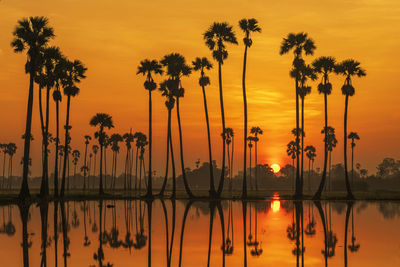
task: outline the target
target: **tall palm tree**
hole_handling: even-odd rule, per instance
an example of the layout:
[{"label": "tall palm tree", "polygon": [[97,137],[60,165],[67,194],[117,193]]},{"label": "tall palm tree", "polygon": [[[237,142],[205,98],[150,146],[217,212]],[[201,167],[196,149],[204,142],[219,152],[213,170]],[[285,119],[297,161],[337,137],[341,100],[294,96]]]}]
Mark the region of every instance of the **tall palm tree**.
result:
[{"label": "tall palm tree", "polygon": [[[216,191],[215,188],[214,179],[212,154],[211,139],[209,123],[209,119],[206,94],[205,86],[210,85],[210,81],[209,77],[205,75],[204,70],[210,70],[212,67],[212,65],[206,57],[201,58],[197,57],[192,63],[193,65],[193,69],[196,71],[200,70],[199,84],[202,88],[203,100],[204,107],[206,120],[207,130],[208,143],[209,157],[210,187],[210,196],[215,195]],[[229,157],[229,143],[228,145],[228,159]]]},{"label": "tall palm tree", "polygon": [[343,87],[342,85],[342,94],[345,95],[345,102],[344,125],[344,157],[345,177],[347,192],[347,197],[351,199],[355,197],[352,194],[348,176],[347,159],[347,127],[348,107],[349,97],[353,96],[355,92],[355,89],[352,84],[352,79],[354,76],[361,77],[366,76],[365,70],[360,67],[360,63],[352,59],[348,59],[343,61],[337,66],[335,71],[339,74],[346,76]]},{"label": "tall palm tree", "polygon": [[72,154],[74,167],[74,173],[73,188],[77,187],[76,186],[76,170],[77,164],[79,160],[80,156],[80,151],[78,150],[73,150]]},{"label": "tall palm tree", "polygon": [[263,134],[263,130],[259,127],[252,127],[250,131],[250,133],[254,135],[255,139],[254,138],[255,150],[255,187],[257,192],[258,190],[258,171],[257,158],[258,156],[257,145],[259,141],[259,140],[258,136]]},{"label": "tall palm tree", "polygon": [[[148,145],[147,136],[144,134],[140,132],[137,132],[133,135],[136,140],[136,145],[139,152],[140,150],[139,158],[139,162],[140,170],[138,186],[139,192],[141,191],[141,186],[142,182],[141,177],[142,179],[142,166],[144,166],[144,158],[145,146]],[[135,191],[136,189],[136,180],[135,182]],[[136,162],[136,167],[137,165],[137,160]]]},{"label": "tall palm tree", "polygon": [[87,135],[84,136],[85,141],[85,145],[84,162],[84,184],[83,189],[85,192],[86,188],[86,177],[88,169],[87,162],[87,149],[91,139],[92,139],[91,136]]},{"label": "tall palm tree", "polygon": [[[41,65],[38,69],[36,74],[35,81],[39,86],[39,106],[42,135],[43,168],[42,169],[42,179],[40,193],[42,197],[48,196],[49,192],[48,175],[48,155],[49,151],[48,148],[50,138],[49,137],[49,111],[50,91],[55,84],[57,78],[56,66],[61,59],[62,55],[58,47],[49,47],[44,49],[39,53],[41,62]],[[44,118],[42,109],[42,89],[46,88],[46,101],[45,120]]]},{"label": "tall palm tree", "polygon": [[68,155],[69,154],[68,149],[70,140],[70,136],[69,131],[71,127],[69,124],[70,122],[70,113],[71,97],[74,97],[78,95],[80,90],[77,85],[82,79],[86,78],[85,73],[87,69],[80,60],[75,60],[73,61],[68,61],[66,69],[66,77],[63,81],[64,95],[68,96],[67,97],[67,107],[66,116],[65,133],[64,156],[63,161],[64,161],[63,165],[63,169],[61,189],[61,196],[64,196],[66,171]]},{"label": "tall palm tree", "polygon": [[[328,168],[329,172],[328,179],[329,190],[331,190],[331,164],[332,154],[333,148],[335,148],[338,142],[336,138],[335,131],[335,130],[333,127],[329,126],[326,128],[327,133],[326,134],[327,140],[323,140],[326,141],[327,145],[328,155],[329,160],[328,161]],[[321,133],[325,134],[324,129]]]},{"label": "tall palm tree", "polygon": [[316,156],[316,150],[314,146],[310,145],[308,146],[306,146],[305,150],[307,158],[309,159],[308,177],[308,190],[310,193],[311,189],[311,162],[313,162]]},{"label": "tall palm tree", "polygon": [[176,105],[178,128],[179,133],[180,149],[181,167],[183,180],[186,193],[191,198],[195,197],[194,196],[190,189],[187,179],[185,169],[184,163],[183,146],[182,134],[180,114],[180,98],[184,97],[185,90],[182,86],[181,78],[184,76],[189,76],[191,73],[191,68],[186,63],[185,58],[181,55],[177,53],[172,53],[165,56],[160,62],[166,68],[166,72],[170,79],[171,83],[174,87],[173,90],[173,94],[176,100]]},{"label": "tall palm tree", "polygon": [[93,177],[93,190],[95,186],[96,168],[96,163],[97,155],[99,148],[99,146],[97,145],[92,145],[92,149],[94,156]]},{"label": "tall palm tree", "polygon": [[[309,79],[314,80],[317,78],[312,67],[305,64],[303,60],[298,60],[294,65],[294,67],[291,72],[291,76],[299,81],[298,94],[301,99],[301,128],[304,132],[304,102],[306,95],[311,94],[311,87],[306,85]],[[303,192],[304,177],[304,173],[303,169],[304,163],[304,133],[301,137],[301,146],[300,150],[301,156],[301,162],[300,173],[301,187],[300,191]]]},{"label": "tall palm tree", "polygon": [[[229,191],[232,192],[232,187],[233,169],[233,161],[234,143],[234,132],[232,128],[228,127],[226,128],[225,129],[225,137],[223,137],[225,140],[227,148],[228,160],[229,177],[230,179],[229,187]],[[232,143],[232,149],[230,152],[230,146]]]},{"label": "tall palm tree", "polygon": [[[320,57],[315,60],[312,64],[315,72],[321,75],[321,81],[318,86],[318,92],[324,95],[325,125],[324,127],[327,128],[328,126],[328,110],[327,97],[331,94],[332,90],[332,85],[329,81],[329,76],[335,69],[336,62],[335,58],[331,57]],[[315,195],[314,194],[314,199],[320,199],[323,190],[326,182],[327,165],[328,157],[328,151],[327,144],[324,140],[324,166],[321,181],[318,189]],[[327,130],[323,139],[327,140],[327,134],[326,136]]]},{"label": "tall palm tree", "polygon": [[169,159],[169,155],[171,154],[172,173],[173,185],[173,190],[172,197],[175,197],[176,185],[175,163],[174,159],[173,148],[171,129],[171,116],[172,110],[175,106],[174,89],[175,82],[170,79],[163,81],[160,85],[159,90],[161,91],[162,95],[166,97],[165,105],[166,105],[168,111],[167,134],[167,141],[166,170],[164,180],[159,195],[163,197],[166,188],[168,175]]},{"label": "tall palm tree", "polygon": [[[40,61],[39,54],[42,49],[47,46],[48,43],[54,36],[53,28],[48,25],[48,19],[44,17],[31,17],[20,19],[13,33],[14,38],[11,45],[15,53],[20,53],[27,50],[27,62],[24,68],[30,77],[28,98],[27,115],[25,131],[25,136],[30,137],[31,135],[32,114],[33,102],[33,91],[35,74],[39,67]],[[26,198],[30,196],[28,184],[28,175],[30,151],[30,138],[25,138],[24,143],[24,157],[22,183],[20,193],[20,198]]]},{"label": "tall palm tree", "polygon": [[349,136],[348,134],[348,139],[351,139],[351,163],[352,169],[351,167],[351,172],[352,186],[354,183],[354,148],[356,145],[355,140],[360,140],[360,139],[359,135],[355,132],[350,132]]},{"label": "tall palm tree", "polygon": [[111,129],[109,128],[114,128],[112,117],[110,115],[103,113],[97,113],[90,121],[90,125],[94,127],[99,126],[99,130],[95,134],[95,138],[99,140],[98,141],[100,146],[100,167],[99,188],[99,193],[100,195],[104,194],[103,188],[102,173],[103,152],[104,140],[105,133],[104,130],[106,128]]},{"label": "tall palm tree", "polygon": [[[232,29],[232,26],[225,22],[219,23],[215,21],[203,35],[204,40],[206,45],[212,52],[213,57],[218,63],[219,90],[220,102],[221,115],[222,123],[222,133],[226,132],[225,131],[225,118],[223,97],[222,80],[222,65],[228,56],[228,52],[226,48],[226,44],[238,44],[235,34]],[[223,140],[222,145],[222,161],[221,176],[216,194],[220,195],[222,192],[225,175],[225,140]],[[246,139],[245,141],[245,147],[246,145]]]},{"label": "tall palm tree", "polygon": [[252,166],[251,151],[253,146],[253,142],[256,143],[258,138],[257,138],[253,136],[248,136],[247,138],[248,142],[249,152],[249,173],[250,187],[252,191],[253,189],[252,178],[252,174],[251,172]]},{"label": "tall palm tree", "polygon": [[[303,61],[302,56],[304,51],[304,55],[313,55],[314,51],[316,47],[313,40],[308,37],[307,33],[299,33],[295,34],[290,32],[287,37],[283,39],[280,49],[280,55],[286,54],[290,51],[293,50],[294,55],[293,66],[299,65],[299,61]],[[302,192],[300,174],[300,164],[299,157],[297,157],[296,180],[296,185],[295,198],[302,198]],[[299,129],[299,92],[300,82],[297,76],[295,78],[295,84],[296,106],[296,128]],[[296,140],[295,142],[299,147],[300,143],[300,137],[298,132],[296,136]]]},{"label": "tall palm tree", "polygon": [[148,187],[147,194],[144,196],[149,198],[153,197],[152,188],[152,103],[151,92],[157,88],[157,86],[153,78],[152,74],[163,74],[162,67],[157,60],[150,60],[146,59],[142,61],[138,67],[137,74],[142,74],[146,76],[146,80],[144,84],[145,89],[149,91],[149,162],[148,183]]},{"label": "tall palm tree", "polygon": [[122,136],[120,134],[116,133],[115,133],[111,135],[110,140],[111,144],[111,148],[113,152],[112,176],[111,188],[114,190],[117,176],[117,168],[118,154],[120,149],[119,142],[122,142],[123,140]]},{"label": "tall palm tree", "polygon": [[245,198],[247,197],[247,184],[246,169],[247,145],[246,147],[247,139],[247,109],[246,84],[245,81],[246,75],[247,53],[248,48],[250,48],[252,44],[252,40],[249,34],[256,32],[261,32],[261,28],[260,28],[256,19],[252,18],[250,19],[242,19],[239,21],[239,25],[242,31],[244,32],[245,36],[243,40],[245,46],[243,62],[242,85],[243,92],[244,114],[244,157],[243,180],[243,188],[242,197]]}]

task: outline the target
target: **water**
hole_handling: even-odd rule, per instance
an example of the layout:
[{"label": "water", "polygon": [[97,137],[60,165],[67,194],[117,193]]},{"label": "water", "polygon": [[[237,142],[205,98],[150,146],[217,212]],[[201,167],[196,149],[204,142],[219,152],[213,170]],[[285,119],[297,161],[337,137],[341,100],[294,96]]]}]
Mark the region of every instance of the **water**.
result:
[{"label": "water", "polygon": [[[159,200],[154,200],[151,206],[141,201],[88,201],[70,202],[29,207],[29,212],[14,205],[0,206],[0,250],[1,266],[57,266],[94,266],[208,266],[268,266],[347,266],[388,266],[400,266],[400,202],[357,202],[351,206],[344,202],[322,202],[320,208],[312,202],[296,203],[276,199],[269,201],[248,202],[244,205],[241,201],[223,201],[219,203],[197,202],[176,201],[174,210],[174,202],[167,200],[163,203]],[[344,250],[346,218],[347,217],[347,254]],[[244,234],[243,226],[243,210],[246,210],[246,230]],[[321,214],[326,224],[326,244]],[[186,209],[187,213],[182,239],[182,226]],[[151,210],[151,230],[149,233],[149,206]],[[58,216],[54,216],[54,206],[58,206]],[[23,239],[24,224],[26,228],[26,235]],[[210,241],[210,223],[213,227]],[[56,220],[57,235],[54,234]],[[165,214],[168,220],[166,226]]]}]

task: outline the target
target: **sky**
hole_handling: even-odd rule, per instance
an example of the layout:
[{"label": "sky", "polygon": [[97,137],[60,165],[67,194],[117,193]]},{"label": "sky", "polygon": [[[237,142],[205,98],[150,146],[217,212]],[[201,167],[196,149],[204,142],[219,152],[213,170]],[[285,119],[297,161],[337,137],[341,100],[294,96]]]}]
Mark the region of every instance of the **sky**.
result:
[{"label": "sky", "polygon": [[[349,102],[349,131],[356,131],[361,139],[355,148],[356,162],[374,174],[378,163],[385,157],[398,158],[400,119],[398,86],[400,82],[399,54],[400,40],[400,2],[393,0],[354,0],[298,1],[294,0],[270,1],[207,1],[155,0],[151,1],[61,0],[56,1],[0,0],[0,101],[0,143],[16,142],[18,147],[15,163],[15,175],[21,174],[19,162],[23,151],[21,135],[24,134],[29,77],[24,73],[25,55],[13,53],[10,44],[14,27],[19,19],[30,16],[47,16],[57,36],[50,44],[58,46],[69,59],[81,59],[88,69],[87,77],[80,85],[81,92],[71,102],[72,148],[84,151],[84,134],[92,134],[96,130],[88,125],[90,118],[98,112],[105,112],[113,117],[115,128],[108,133],[148,132],[148,94],[143,87],[144,77],[136,75],[137,66],[142,59],[159,59],[171,52],[182,53],[190,63],[195,57],[212,57],[201,36],[213,22],[227,22],[233,26],[240,45],[228,45],[229,55],[222,68],[226,125],[235,130],[235,172],[242,166],[243,136],[243,109],[241,81],[244,49],[242,32],[238,26],[238,21],[243,18],[257,18],[263,33],[253,35],[253,46],[249,49],[246,79],[249,127],[258,126],[265,131],[260,138],[258,161],[262,164],[285,164],[291,162],[286,153],[286,144],[293,139],[290,132],[295,126],[295,98],[294,81],[288,76],[293,54],[279,56],[280,42],[288,33],[307,32],[317,45],[314,56],[305,57],[307,64],[320,56],[333,56],[339,61],[349,58],[357,59],[368,74],[365,78],[354,78],[355,94]],[[195,73],[181,81],[186,91],[181,103],[181,115],[185,164],[193,169],[196,160],[206,161],[208,157],[206,128],[201,89],[198,84],[199,73]],[[312,83],[312,93],[305,99],[305,145],[314,145],[317,149],[316,167],[321,167],[323,160],[323,137],[320,133],[323,126],[323,96],[318,94],[316,87],[318,81]],[[159,176],[165,169],[167,114],[161,95],[155,91],[153,99],[153,165]],[[343,162],[343,131],[344,97],[340,90],[345,78],[332,76],[333,91],[328,100],[329,124],[335,127],[339,143],[332,156],[333,163]],[[215,68],[208,72],[212,84],[206,88],[210,115],[213,155],[219,166],[221,161],[222,140],[219,135],[222,131],[219,103],[217,64],[213,61]],[[38,89],[36,85],[33,115],[33,133],[35,140],[32,145],[33,175],[40,175],[40,133],[38,103]],[[174,146],[178,149],[176,113],[173,117]],[[54,131],[54,103],[51,103],[50,132]],[[65,120],[66,101],[62,101],[61,116],[62,126]],[[120,155],[119,171],[122,171],[123,148]],[[163,77],[155,77],[156,82],[162,81]]]}]

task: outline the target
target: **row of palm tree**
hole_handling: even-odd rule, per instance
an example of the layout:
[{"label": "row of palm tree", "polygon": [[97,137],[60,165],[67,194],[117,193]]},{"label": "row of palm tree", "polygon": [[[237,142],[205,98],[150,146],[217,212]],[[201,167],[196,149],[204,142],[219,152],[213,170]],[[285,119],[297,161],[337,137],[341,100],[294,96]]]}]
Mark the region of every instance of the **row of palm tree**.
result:
[{"label": "row of palm tree", "polygon": [[[342,94],[345,95],[344,135],[344,155],[345,175],[347,194],[347,198],[354,198],[351,189],[348,177],[347,164],[347,118],[349,97],[354,95],[355,90],[352,84],[353,76],[361,77],[366,75],[365,71],[360,67],[360,63],[352,59],[345,60],[337,64],[335,58],[322,56],[313,61],[311,65],[306,64],[303,55],[313,55],[316,48],[313,40],[305,33],[291,33],[282,41],[280,52],[281,55],[286,54],[292,50],[294,54],[290,76],[295,79],[296,111],[296,129],[301,129],[304,133],[304,102],[305,96],[311,92],[311,87],[307,85],[307,80],[315,80],[320,75],[321,81],[318,85],[318,92],[324,95],[325,119],[325,124],[323,132],[325,136],[324,139],[324,166],[320,185],[314,196],[315,199],[320,199],[325,185],[328,153],[328,127],[327,96],[331,94],[332,89],[332,85],[329,81],[329,74],[334,73],[345,76],[345,81],[342,87]],[[303,161],[304,135],[297,131],[295,143],[301,156],[301,164],[300,157],[296,157],[297,164],[296,173],[296,186],[295,197],[301,198],[303,194]],[[301,98],[301,126],[300,123],[300,117],[299,98]]]},{"label": "row of palm tree", "polygon": [[8,168],[7,172],[8,180],[8,189],[10,190],[12,185],[13,167],[13,158],[17,150],[17,147],[15,143],[3,143],[5,144],[0,144],[0,152],[3,152],[2,176],[2,181],[0,185],[0,189],[5,189],[5,183],[6,163],[6,158],[8,155]]}]

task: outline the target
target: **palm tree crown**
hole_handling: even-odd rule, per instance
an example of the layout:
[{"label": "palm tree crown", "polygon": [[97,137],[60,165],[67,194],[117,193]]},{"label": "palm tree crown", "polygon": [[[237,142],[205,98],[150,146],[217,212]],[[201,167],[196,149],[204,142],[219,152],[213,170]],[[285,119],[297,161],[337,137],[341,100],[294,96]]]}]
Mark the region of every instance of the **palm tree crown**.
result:
[{"label": "palm tree crown", "polygon": [[198,57],[192,62],[193,68],[193,70],[197,71],[200,70],[201,72],[201,76],[199,79],[199,85],[202,86],[206,86],[210,84],[210,80],[209,77],[204,75],[204,70],[209,70],[213,67],[212,65],[206,57],[201,57],[203,58]]},{"label": "palm tree crown", "polygon": [[342,94],[344,95],[353,96],[355,92],[355,90],[352,84],[351,78],[354,76],[361,77],[366,76],[366,74],[365,70],[360,67],[360,63],[352,59],[347,59],[342,62],[336,66],[335,71],[336,73],[344,75],[346,78],[345,83],[342,87]]},{"label": "palm tree crown", "polygon": [[152,60],[146,59],[141,61],[139,66],[138,67],[137,74],[143,74],[143,76],[147,76],[147,78],[144,84],[145,89],[151,91],[155,90],[157,86],[156,85],[153,79],[152,74],[152,73],[157,74],[162,74],[163,72],[162,67],[157,60]]},{"label": "palm tree crown", "polygon": [[288,53],[292,48],[296,59],[297,58],[300,58],[303,51],[307,55],[313,55],[314,51],[316,47],[313,40],[309,38],[307,33],[299,33],[295,34],[293,33],[289,33],[287,37],[283,39],[280,49],[280,55],[282,55]]},{"label": "palm tree crown", "polygon": [[251,47],[252,43],[252,39],[250,37],[250,33],[253,32],[261,32],[261,28],[258,26],[258,22],[256,19],[252,18],[250,19],[242,19],[239,21],[239,25],[242,30],[245,34],[245,36],[243,39],[244,44],[248,47]]},{"label": "palm tree crown", "polygon": [[336,62],[335,58],[331,57],[327,57],[323,56],[324,57],[320,57],[313,61],[312,65],[314,68],[315,73],[321,74],[322,75],[322,79],[326,81],[325,85],[322,80],[318,85],[318,92],[324,94],[330,95],[332,90],[332,85],[329,81],[329,77],[328,75],[334,71],[335,71],[336,66]]},{"label": "palm tree crown", "polygon": [[213,58],[222,64],[224,60],[228,57],[228,52],[226,49],[225,43],[238,44],[235,34],[232,29],[232,26],[225,22],[220,23],[214,22],[210,27],[203,35],[203,37],[207,46],[212,52]]}]

